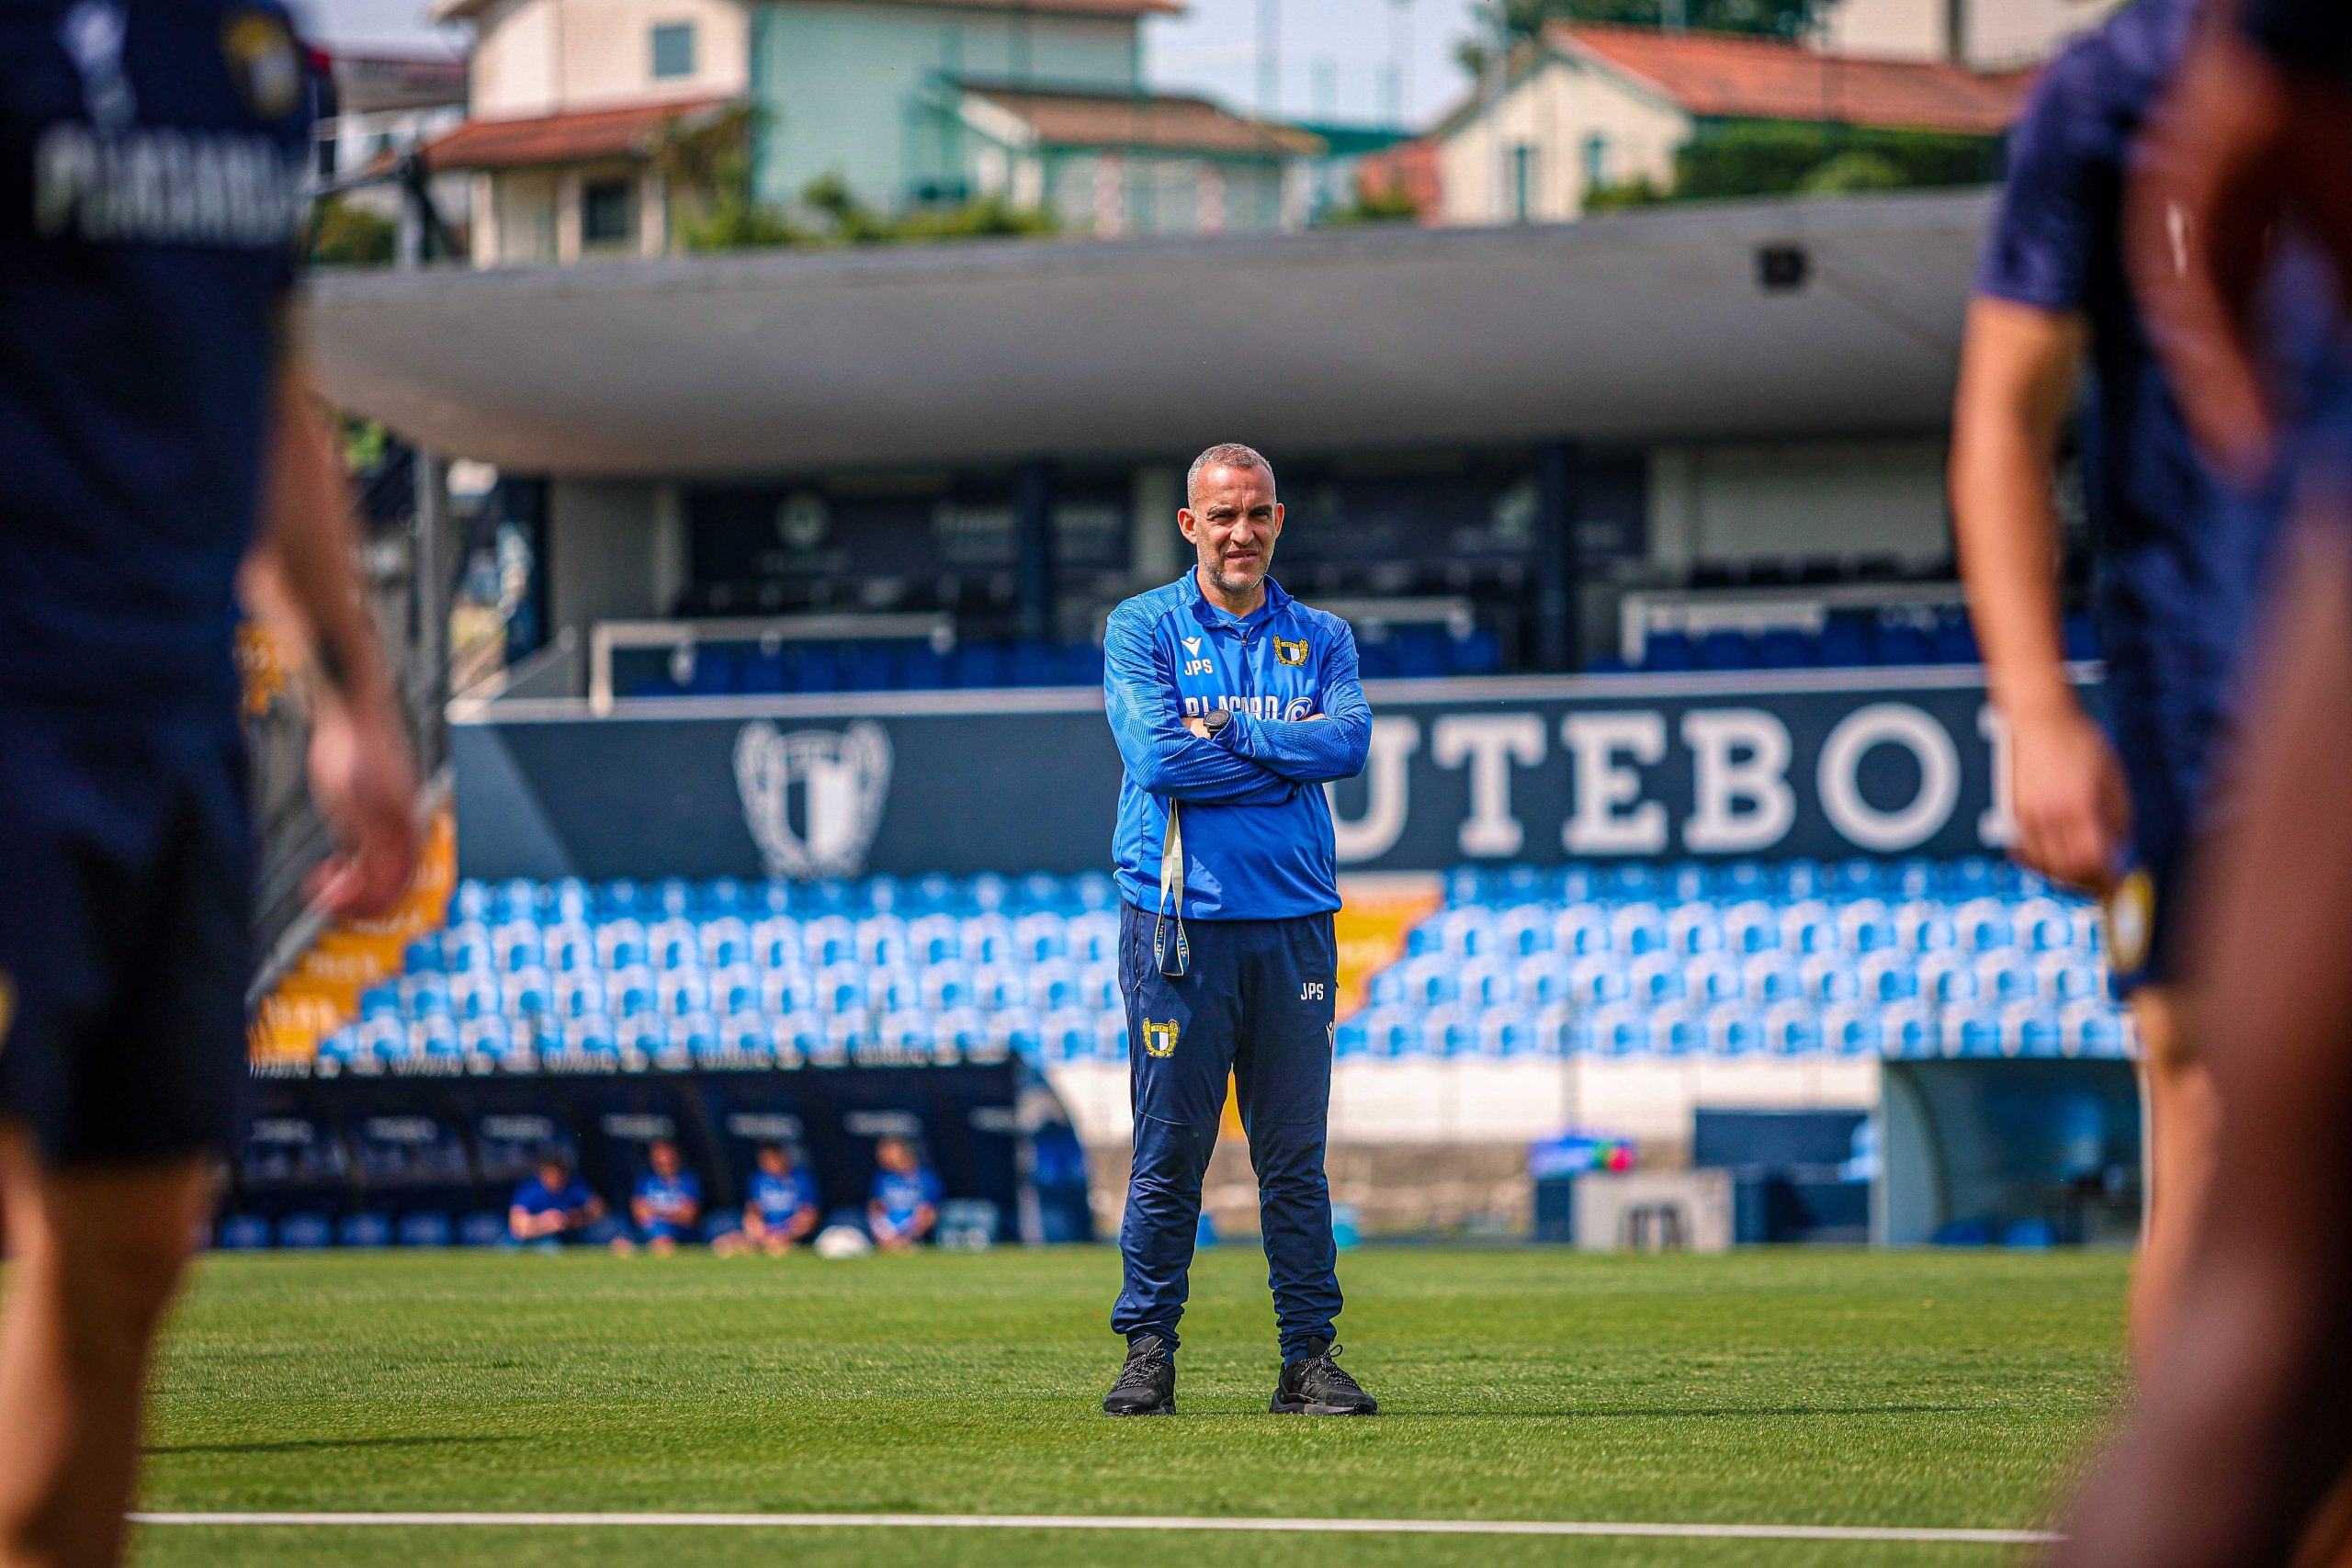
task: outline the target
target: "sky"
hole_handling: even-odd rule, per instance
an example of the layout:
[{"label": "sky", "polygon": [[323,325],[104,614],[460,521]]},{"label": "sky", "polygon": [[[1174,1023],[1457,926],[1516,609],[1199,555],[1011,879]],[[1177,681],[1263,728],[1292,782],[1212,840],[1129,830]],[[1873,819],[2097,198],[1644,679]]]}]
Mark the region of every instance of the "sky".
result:
[{"label": "sky", "polygon": [[[1260,109],[1259,39],[1267,6],[1273,21],[1281,114],[1295,118],[1385,122],[1399,85],[1408,124],[1424,124],[1457,101],[1469,84],[1453,59],[1454,41],[1473,31],[1476,0],[1189,0],[1188,15],[1146,23],[1147,73],[1159,87],[1202,92],[1242,110]],[[325,42],[420,42],[436,36],[425,17],[430,0],[294,0],[312,36]]]}]

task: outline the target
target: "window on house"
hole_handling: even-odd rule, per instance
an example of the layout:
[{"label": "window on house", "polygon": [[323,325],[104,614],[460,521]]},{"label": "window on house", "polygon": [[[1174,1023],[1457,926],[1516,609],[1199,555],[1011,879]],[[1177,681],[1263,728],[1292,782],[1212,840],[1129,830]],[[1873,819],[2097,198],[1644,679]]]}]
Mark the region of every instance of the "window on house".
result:
[{"label": "window on house", "polygon": [[667,23],[654,26],[650,30],[651,51],[651,74],[656,80],[686,77],[695,74],[695,29],[693,23]]},{"label": "window on house", "polygon": [[1588,189],[1603,186],[1609,183],[1608,163],[1609,144],[1606,135],[1596,132],[1588,136],[1583,143],[1584,182]]},{"label": "window on house", "polygon": [[581,207],[582,245],[585,247],[628,243],[634,237],[634,183],[627,179],[601,179],[585,182],[582,187]]},{"label": "window on house", "polygon": [[335,124],[334,120],[323,120],[318,127],[315,143],[315,173],[320,180],[332,180],[339,175],[338,159],[338,145]]},{"label": "window on house", "polygon": [[1535,196],[1536,164],[1537,149],[1531,143],[1519,143],[1511,151],[1512,211],[1516,221],[1527,221],[1531,218]]}]

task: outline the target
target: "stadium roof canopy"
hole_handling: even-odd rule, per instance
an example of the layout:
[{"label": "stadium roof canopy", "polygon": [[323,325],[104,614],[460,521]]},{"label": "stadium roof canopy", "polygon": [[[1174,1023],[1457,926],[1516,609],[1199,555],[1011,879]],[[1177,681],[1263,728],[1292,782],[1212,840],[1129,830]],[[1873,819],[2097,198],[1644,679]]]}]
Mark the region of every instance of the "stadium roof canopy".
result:
[{"label": "stadium roof canopy", "polygon": [[[1342,229],[1295,235],[1055,243],[979,243],[855,252],[777,252],[545,268],[351,275],[323,278],[313,290],[313,340],[326,393],[437,451],[527,472],[583,476],[723,476],[828,468],[1159,455],[1222,439],[1320,451],[1572,436],[1624,442],[1935,432],[1946,423],[1966,292],[1988,196],[1960,192],[1664,209],[1566,225],[1482,230]],[[1807,257],[1801,288],[1762,288],[1760,254],[1793,244]]]}]

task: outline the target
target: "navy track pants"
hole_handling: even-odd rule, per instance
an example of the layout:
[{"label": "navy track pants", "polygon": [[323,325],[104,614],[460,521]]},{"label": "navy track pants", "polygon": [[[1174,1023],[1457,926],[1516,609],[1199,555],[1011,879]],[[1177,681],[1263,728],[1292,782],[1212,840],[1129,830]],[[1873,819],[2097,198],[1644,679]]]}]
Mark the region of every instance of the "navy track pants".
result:
[{"label": "navy track pants", "polygon": [[1197,1234],[1204,1173],[1216,1139],[1230,1072],[1260,1189],[1261,1227],[1284,1359],[1296,1359],[1310,1339],[1330,1339],[1341,1303],[1324,1163],[1332,1066],[1336,956],[1332,916],[1321,914],[1276,919],[1187,921],[1191,972],[1177,979],[1161,975],[1152,951],[1155,915],[1123,903],[1119,973],[1127,1017],[1135,1158],[1121,1235],[1125,1284],[1113,1312],[1112,1328],[1129,1338],[1153,1333],[1175,1348]]}]

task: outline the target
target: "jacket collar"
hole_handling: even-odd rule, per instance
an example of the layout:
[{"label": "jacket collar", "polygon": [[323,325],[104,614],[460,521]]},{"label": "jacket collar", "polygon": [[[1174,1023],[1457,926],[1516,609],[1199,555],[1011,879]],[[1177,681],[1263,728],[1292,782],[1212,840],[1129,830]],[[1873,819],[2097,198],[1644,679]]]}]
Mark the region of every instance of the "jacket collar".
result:
[{"label": "jacket collar", "polygon": [[[1187,570],[1180,580],[1189,610],[1201,624],[1213,626],[1228,623],[1234,618],[1207,601],[1199,585],[1196,567]],[[1270,574],[1264,581],[1266,597],[1263,608],[1269,619],[1280,613],[1293,599]]]}]

